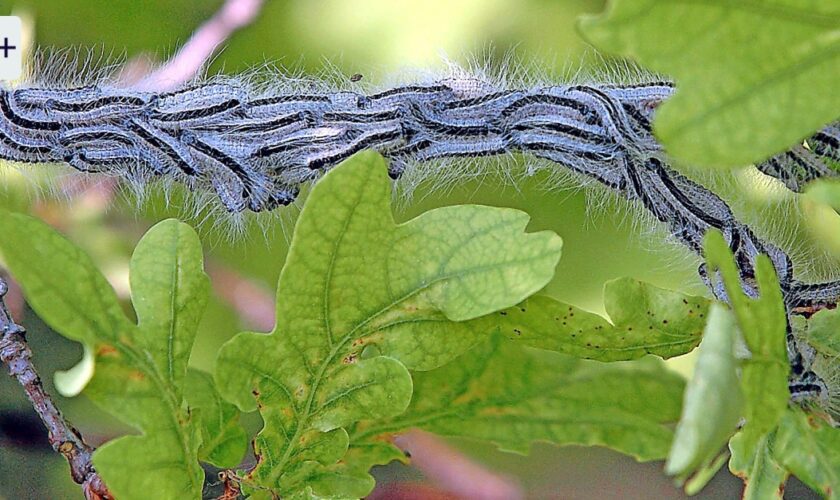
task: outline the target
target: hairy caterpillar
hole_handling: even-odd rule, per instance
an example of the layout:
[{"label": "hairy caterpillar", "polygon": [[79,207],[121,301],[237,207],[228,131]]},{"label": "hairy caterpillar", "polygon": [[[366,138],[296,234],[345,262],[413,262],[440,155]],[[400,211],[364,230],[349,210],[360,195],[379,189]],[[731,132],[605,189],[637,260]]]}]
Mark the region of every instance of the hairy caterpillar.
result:
[{"label": "hairy caterpillar", "polygon": [[[758,254],[768,253],[776,268],[790,315],[837,303],[840,298],[840,282],[805,284],[794,279],[791,259],[784,251],[759,239],[747,226],[738,221],[727,204],[714,193],[675,171],[650,130],[655,108],[675,91],[668,81],[650,81],[627,85],[574,84],[511,89],[482,78],[460,74],[428,83],[399,86],[372,93],[301,88],[280,92],[241,85],[236,79],[217,78],[164,93],[145,92],[103,84],[72,88],[35,87],[0,90],[0,158],[26,163],[63,162],[82,172],[111,174],[137,182],[158,178],[179,181],[192,190],[211,190],[229,212],[266,211],[293,202],[303,184],[317,180],[325,171],[362,149],[375,149],[390,159],[392,177],[397,179],[423,163],[462,157],[475,158],[521,153],[540,158],[604,185],[625,198],[639,202],[683,244],[700,254],[704,234],[711,228],[721,230],[735,255],[745,292],[755,297],[754,262]],[[805,143],[756,166],[796,192],[811,179],[839,175],[822,161],[840,161],[840,122],[825,127]],[[825,399],[828,388],[811,369],[813,354],[800,346],[789,330],[789,354],[793,370],[790,385],[794,400]],[[727,300],[725,290],[700,267],[700,274],[718,298]]]}]

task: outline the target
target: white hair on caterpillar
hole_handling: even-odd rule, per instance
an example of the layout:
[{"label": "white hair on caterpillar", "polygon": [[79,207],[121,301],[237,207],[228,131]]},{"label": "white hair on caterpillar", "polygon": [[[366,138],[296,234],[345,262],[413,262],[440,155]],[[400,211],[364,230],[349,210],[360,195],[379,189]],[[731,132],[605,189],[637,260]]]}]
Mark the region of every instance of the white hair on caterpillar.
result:
[{"label": "white hair on caterpillar", "polygon": [[[331,68],[314,77],[269,66],[236,75],[203,75],[175,90],[159,92],[134,88],[119,78],[120,65],[92,52],[79,59],[79,50],[36,55],[31,80],[14,88],[0,88],[0,158],[21,163],[64,163],[88,176],[120,179],[139,205],[154,186],[171,202],[179,195],[184,210],[201,223],[226,210],[232,237],[254,221],[266,228],[280,226],[275,216],[254,216],[247,213],[289,213],[273,209],[296,203],[300,190],[358,151],[373,148],[390,160],[390,172],[404,201],[422,184],[444,191],[471,179],[494,175],[517,187],[523,177],[549,171],[546,189],[556,189],[570,180],[593,195],[595,209],[617,197],[631,202],[623,217],[641,229],[651,228],[699,254],[706,231],[719,229],[736,256],[745,293],[755,296],[754,261],[760,252],[771,256],[789,307],[837,300],[838,283],[803,285],[794,278],[790,254],[796,246],[779,247],[765,240],[772,231],[753,230],[742,220],[751,218],[707,186],[722,179],[712,176],[699,180],[674,167],[653,135],[651,123],[656,107],[674,92],[673,83],[625,62],[594,73],[577,72],[561,84],[522,70],[507,55],[499,66],[480,61],[464,67],[447,61],[445,72],[423,72],[385,86],[350,79]],[[793,190],[816,178],[838,176],[825,161],[838,161],[838,124],[834,122],[808,140],[813,147],[795,146],[756,167]],[[726,301],[725,293],[712,286],[714,295]],[[775,229],[776,235],[789,239],[789,233]]]}]

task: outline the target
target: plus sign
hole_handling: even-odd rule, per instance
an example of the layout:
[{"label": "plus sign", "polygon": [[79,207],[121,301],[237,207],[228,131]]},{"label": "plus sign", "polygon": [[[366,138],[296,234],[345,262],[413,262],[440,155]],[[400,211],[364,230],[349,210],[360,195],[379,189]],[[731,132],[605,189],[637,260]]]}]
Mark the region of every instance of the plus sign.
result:
[{"label": "plus sign", "polygon": [[12,45],[9,45],[9,41],[7,37],[4,37],[4,43],[1,47],[0,45],[0,50],[4,50],[4,58],[8,58],[9,54],[9,50],[16,49],[16,46]]}]

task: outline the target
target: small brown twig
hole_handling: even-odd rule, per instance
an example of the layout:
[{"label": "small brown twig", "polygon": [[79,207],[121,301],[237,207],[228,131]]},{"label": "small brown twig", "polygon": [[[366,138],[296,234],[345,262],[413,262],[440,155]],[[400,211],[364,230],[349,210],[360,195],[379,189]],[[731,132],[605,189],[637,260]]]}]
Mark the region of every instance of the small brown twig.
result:
[{"label": "small brown twig", "polygon": [[223,470],[218,474],[219,479],[223,484],[224,489],[222,493],[216,500],[236,500],[240,498],[241,494],[241,488],[239,483],[239,479],[234,472],[227,470]]},{"label": "small brown twig", "polygon": [[90,500],[105,500],[113,498],[92,466],[91,457],[94,449],[84,442],[81,435],[62,415],[45,389],[31,361],[32,353],[25,339],[25,329],[14,321],[7,308],[4,299],[8,289],[5,280],[0,276],[0,347],[0,361],[8,366],[9,372],[21,385],[36,412],[47,429],[49,441],[52,447],[66,458],[70,467],[73,480],[82,486],[85,497]]}]

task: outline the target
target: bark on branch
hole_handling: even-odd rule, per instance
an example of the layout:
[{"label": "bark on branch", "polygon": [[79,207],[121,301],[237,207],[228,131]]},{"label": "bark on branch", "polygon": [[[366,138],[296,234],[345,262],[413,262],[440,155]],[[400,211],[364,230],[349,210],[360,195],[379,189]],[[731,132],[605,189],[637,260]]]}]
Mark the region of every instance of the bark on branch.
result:
[{"label": "bark on branch", "polygon": [[85,498],[89,500],[103,500],[113,498],[92,465],[91,458],[94,449],[85,443],[79,432],[65,419],[44,388],[40,378],[32,362],[32,352],[26,341],[24,328],[14,322],[6,306],[4,298],[8,290],[7,282],[0,276],[0,347],[0,361],[8,367],[10,375],[16,379],[23,388],[34,409],[47,429],[49,441],[52,447],[67,459],[73,480],[82,486]]}]

